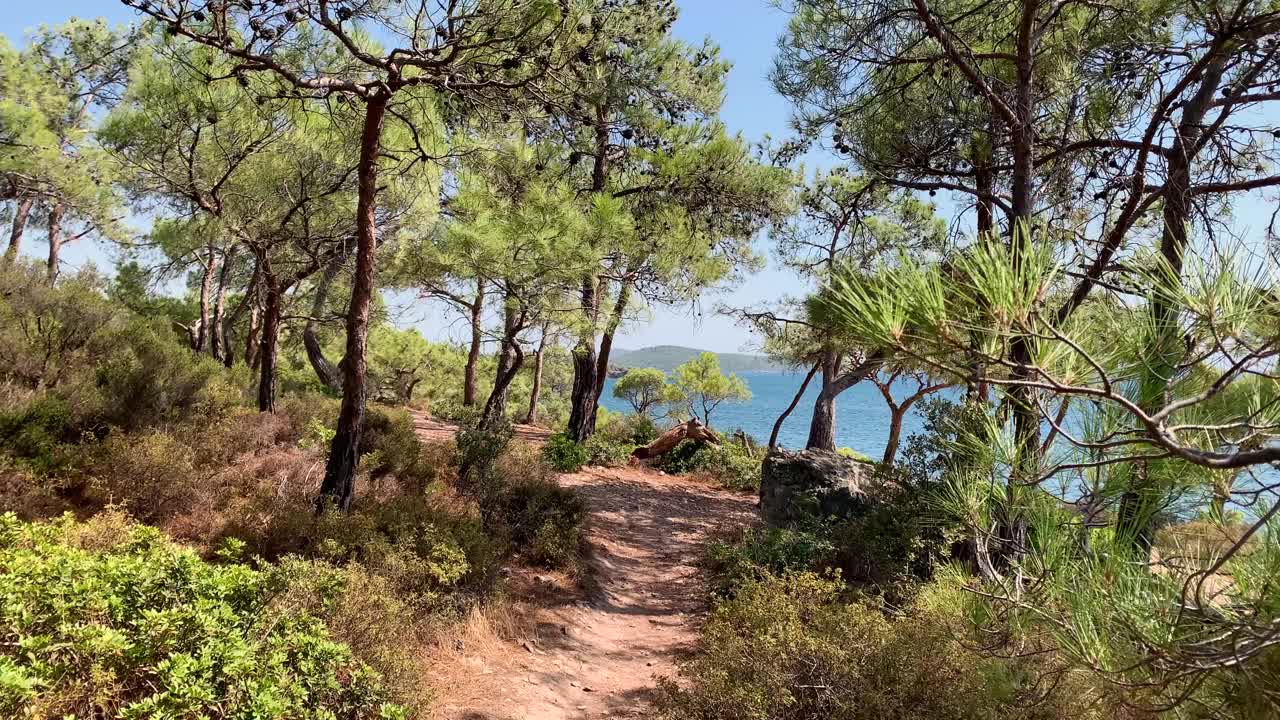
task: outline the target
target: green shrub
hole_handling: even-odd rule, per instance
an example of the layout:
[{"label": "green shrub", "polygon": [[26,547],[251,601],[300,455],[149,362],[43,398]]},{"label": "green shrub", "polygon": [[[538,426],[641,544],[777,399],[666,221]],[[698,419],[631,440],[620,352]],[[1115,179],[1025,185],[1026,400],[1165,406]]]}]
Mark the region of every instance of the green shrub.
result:
[{"label": "green shrub", "polygon": [[985,659],[966,649],[948,634],[947,623],[922,611],[891,619],[874,606],[841,601],[843,584],[808,573],[793,573],[743,585],[735,596],[717,606],[704,630],[702,654],[682,667],[685,683],[662,683],[664,716],[673,720],[914,720],[970,720],[1090,717],[1093,706],[1086,698],[1069,692],[1070,683],[1048,688],[1037,704],[1026,700],[1029,689],[1017,686],[1024,677],[1000,661]]},{"label": "green shrub", "polygon": [[716,540],[708,545],[706,562],[709,570],[711,590],[717,596],[728,597],[743,585],[772,576],[780,576],[793,571],[819,570],[830,566],[836,557],[836,547],[825,533],[778,528],[759,528],[745,531],[736,541]]},{"label": "green shrub", "polygon": [[829,536],[836,549],[835,565],[840,568],[846,581],[857,584],[865,590],[886,595],[893,603],[905,603],[918,587],[932,580],[938,568],[949,561],[959,532],[954,525],[939,517],[931,498],[928,484],[918,484],[906,474],[882,468],[872,478],[873,488],[868,491],[877,501],[867,505],[863,513],[830,526]]},{"label": "green shrub", "polygon": [[759,491],[762,461],[744,444],[727,441],[718,446],[698,441],[684,440],[658,462],[658,467],[672,474],[702,473],[708,475],[717,482],[727,488],[746,491]]},{"label": "green shrub", "polygon": [[45,474],[66,468],[72,454],[68,445],[76,440],[76,422],[66,401],[52,394],[38,395],[29,405],[0,414],[0,449],[9,456],[18,460],[37,474]]},{"label": "green shrub", "polygon": [[574,491],[560,486],[551,478],[520,478],[506,485],[496,499],[497,510],[496,517],[518,554],[528,562],[554,568],[572,568],[576,566],[580,553],[583,527],[586,517],[586,506]]},{"label": "green shrub", "polygon": [[283,501],[273,496],[262,498],[225,529],[226,536],[244,541],[248,553],[274,561],[291,554],[342,564],[354,562],[392,583],[400,594],[420,605],[434,608],[468,599],[450,597],[450,593],[483,594],[493,585],[504,553],[504,542],[489,532],[476,514],[454,506],[447,498],[430,494],[405,494],[385,500],[364,499],[350,513],[328,511],[316,517],[307,493]]},{"label": "green shrub", "polygon": [[602,435],[614,442],[625,445],[630,445],[629,451],[635,447],[646,445],[656,439],[661,433],[655,422],[647,416],[635,414],[627,415],[621,415],[614,414],[608,416],[608,421],[598,428],[596,435]]},{"label": "green shrub", "polygon": [[167,541],[154,529],[138,526],[120,528],[98,548],[86,542],[70,517],[51,524],[25,524],[11,514],[0,517],[0,635],[12,641],[0,644],[0,714],[35,718],[86,717],[207,717],[378,718],[404,717],[403,710],[391,704],[376,672],[354,658],[349,648],[333,640],[320,620],[306,613],[267,613],[274,598],[264,574],[241,564],[213,565]]},{"label": "green shrub", "polygon": [[84,471],[89,477],[89,495],[100,505],[115,504],[124,506],[134,517],[147,522],[156,522],[194,504],[199,493],[214,489],[203,485],[197,476],[191,448],[172,434],[154,430],[135,434],[113,433],[96,448],[91,448],[91,463]]},{"label": "green shrub", "polygon": [[543,456],[549,465],[557,471],[565,473],[573,473],[578,471],[589,461],[589,454],[587,449],[563,434],[556,434],[549,437],[543,447]]},{"label": "green shrub", "polygon": [[617,442],[603,434],[597,433],[590,438],[581,446],[586,455],[585,465],[600,467],[617,467],[624,466],[629,462],[634,445],[628,442],[624,443]]},{"label": "green shrub", "polygon": [[250,385],[243,366],[232,372],[208,355],[196,355],[179,343],[163,321],[136,318],[105,338],[112,350],[94,366],[96,385],[101,402],[95,417],[97,421],[130,430],[135,430],[194,416],[210,418],[222,415],[246,401],[246,390]]}]

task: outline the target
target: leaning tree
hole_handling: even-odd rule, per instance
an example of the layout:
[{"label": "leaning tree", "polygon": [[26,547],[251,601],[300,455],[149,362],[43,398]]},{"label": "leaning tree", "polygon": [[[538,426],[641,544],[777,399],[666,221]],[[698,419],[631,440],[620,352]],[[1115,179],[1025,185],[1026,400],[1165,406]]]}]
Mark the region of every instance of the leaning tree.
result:
[{"label": "leaning tree", "polygon": [[[169,34],[215,49],[229,59],[237,76],[266,75],[279,89],[278,94],[303,100],[333,98],[359,107],[355,267],[346,322],[345,356],[342,361],[342,404],[321,490],[320,507],[329,502],[344,510],[351,506],[366,401],[367,337],[371,305],[376,288],[376,259],[380,169],[432,162],[437,139],[412,121],[425,107],[438,108],[449,118],[487,112],[510,112],[522,98],[546,97],[545,85],[560,75],[573,51],[581,8],[548,0],[476,0],[447,3],[327,0],[293,0],[275,3],[231,3],[218,0],[122,0],[162,25]],[[386,143],[388,127],[402,127],[404,142]]]}]

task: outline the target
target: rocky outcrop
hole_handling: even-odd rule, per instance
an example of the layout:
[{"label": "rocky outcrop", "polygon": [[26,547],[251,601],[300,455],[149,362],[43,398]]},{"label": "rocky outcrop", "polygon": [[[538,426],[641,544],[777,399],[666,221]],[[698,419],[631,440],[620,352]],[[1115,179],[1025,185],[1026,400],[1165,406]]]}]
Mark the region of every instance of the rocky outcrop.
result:
[{"label": "rocky outcrop", "polygon": [[846,518],[855,515],[873,499],[867,496],[874,465],[835,453],[819,450],[806,450],[795,452],[776,450],[767,455],[763,463],[760,502],[763,517],[770,525],[782,527],[793,525],[807,518],[820,517]]}]

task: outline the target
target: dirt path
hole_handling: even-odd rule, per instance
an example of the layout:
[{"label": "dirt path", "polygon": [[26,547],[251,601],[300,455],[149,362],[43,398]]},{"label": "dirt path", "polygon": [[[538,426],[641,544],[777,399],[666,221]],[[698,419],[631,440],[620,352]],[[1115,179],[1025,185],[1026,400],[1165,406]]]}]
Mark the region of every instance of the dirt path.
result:
[{"label": "dirt path", "polygon": [[588,532],[590,572],[583,591],[557,577],[545,575],[513,578],[511,593],[526,612],[530,638],[461,650],[455,655],[462,667],[446,673],[438,684],[437,715],[450,720],[541,720],[650,717],[655,675],[674,675],[676,660],[692,650],[705,608],[705,590],[696,564],[708,535],[754,522],[754,498],[639,468],[591,469],[561,477],[564,484],[580,491],[591,511]]}]

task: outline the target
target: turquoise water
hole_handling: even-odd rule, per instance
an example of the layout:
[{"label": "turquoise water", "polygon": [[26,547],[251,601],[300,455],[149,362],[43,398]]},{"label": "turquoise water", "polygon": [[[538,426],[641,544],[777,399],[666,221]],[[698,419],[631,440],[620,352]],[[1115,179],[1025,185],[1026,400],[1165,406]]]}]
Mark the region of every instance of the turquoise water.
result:
[{"label": "turquoise water", "polygon": [[[745,403],[724,403],[714,411],[711,418],[712,426],[721,431],[741,428],[763,443],[767,441],[775,420],[791,401],[804,379],[804,373],[746,372],[739,375],[747,382],[753,398]],[[870,383],[859,383],[842,394],[836,402],[836,439],[839,446],[851,448],[877,460],[882,457],[887,437],[890,413],[879,391]],[[814,378],[802,400],[783,425],[780,435],[780,445],[799,449],[805,445],[814,402],[818,393],[819,378]],[[630,405],[612,395],[614,379],[609,379],[600,402],[611,411],[630,412]],[[904,420],[903,441],[922,426],[920,418],[913,408]],[[905,386],[899,396],[905,396],[908,392]]]}]

